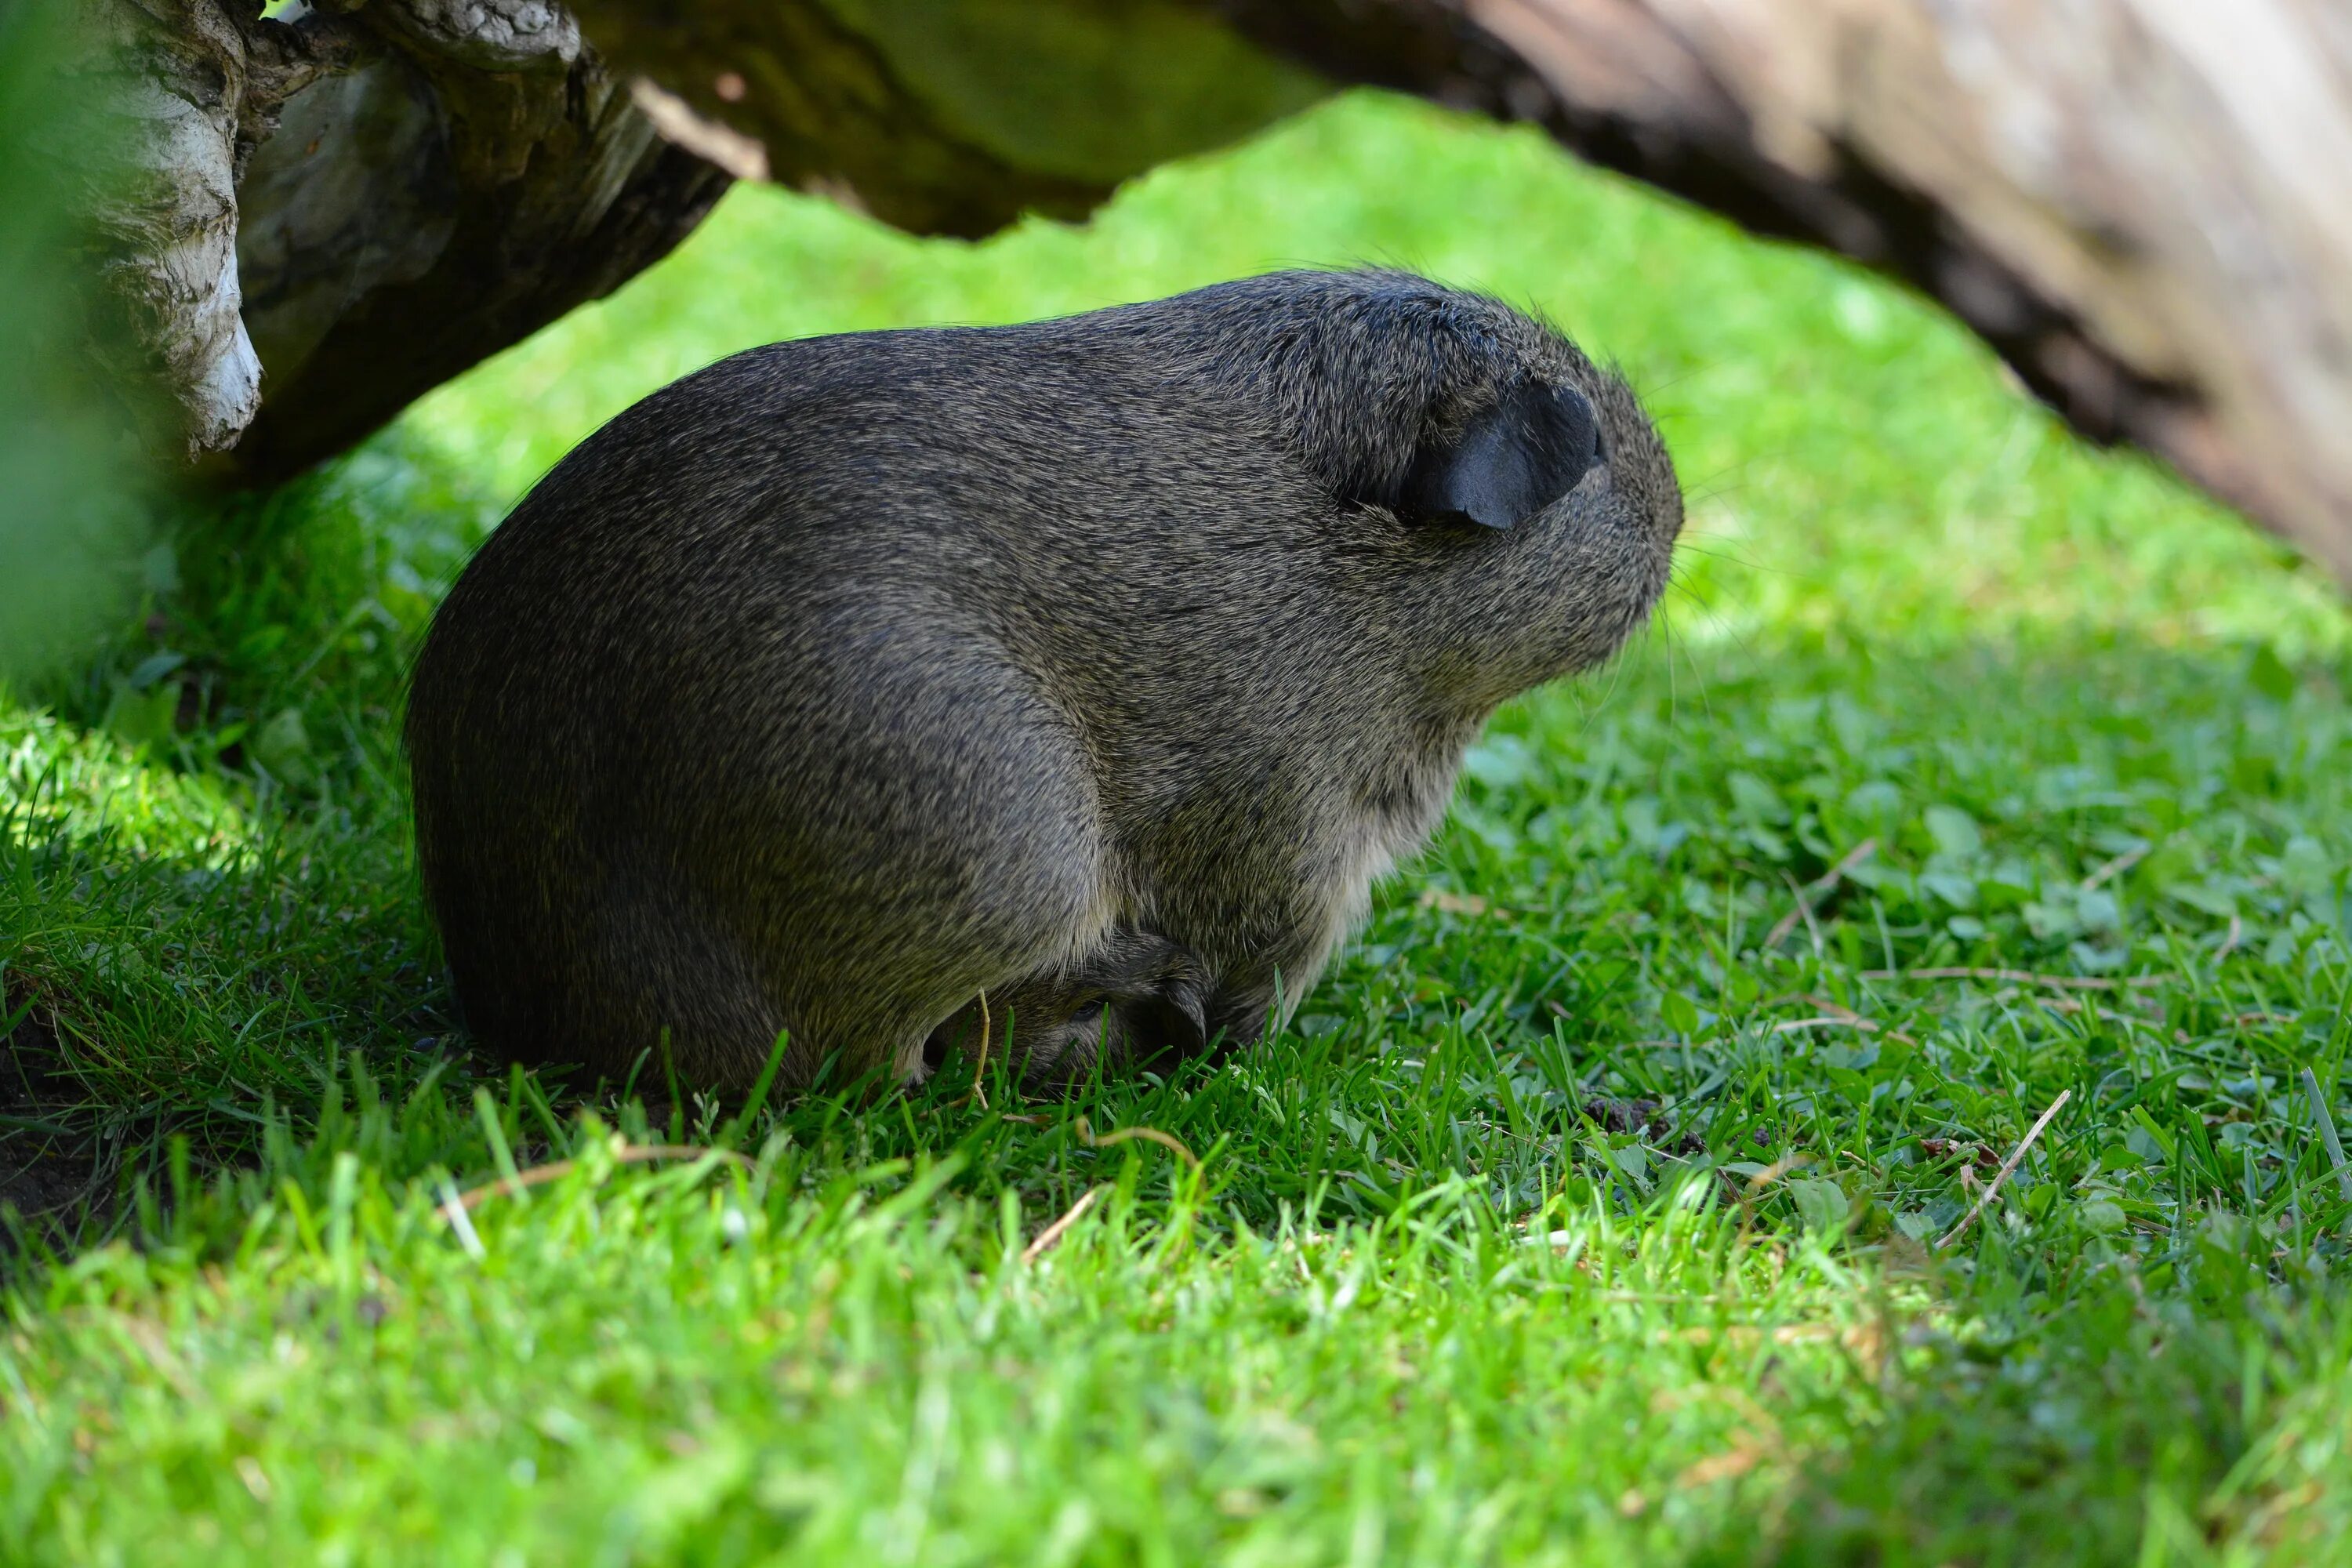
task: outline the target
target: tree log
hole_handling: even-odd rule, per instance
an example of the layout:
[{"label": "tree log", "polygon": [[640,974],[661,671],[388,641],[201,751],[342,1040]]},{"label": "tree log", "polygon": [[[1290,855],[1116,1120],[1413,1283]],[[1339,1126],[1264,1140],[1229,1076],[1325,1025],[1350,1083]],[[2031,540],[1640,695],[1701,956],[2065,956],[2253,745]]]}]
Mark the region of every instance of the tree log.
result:
[{"label": "tree log", "polygon": [[2329,0],[1205,0],[1251,35],[1330,71],[1545,125],[1581,155],[1675,191],[1760,232],[1813,241],[1896,274],[1946,304],[2086,437],[2138,444],[2352,580],[2352,14]]},{"label": "tree log", "polygon": [[775,178],[835,197],[908,231],[980,237],[1029,212],[1082,217],[1121,181],[1167,160],[1228,142],[1307,105],[1329,89],[1321,79],[1250,46],[1217,17],[1176,0],[573,0],[584,25],[610,57],[657,81],[700,120],[723,122],[760,145]]},{"label": "tree log", "polygon": [[[2327,0],[1188,0],[1250,37],[1339,81],[1378,83],[1503,118],[1538,121],[1581,155],[1664,187],[1761,232],[1825,246],[1903,278],[1947,305],[2086,437],[2136,443],[2352,578],[2352,16]],[[799,184],[836,176],[862,192],[870,164],[822,166],[799,150],[832,107],[782,64],[811,45],[800,27],[815,7],[771,0],[687,6],[675,0],[581,0],[587,28],[624,68],[648,71],[705,114],[788,153],[777,169]],[[948,0],[829,0],[839,15],[889,19],[901,58],[939,57],[998,90],[961,100],[981,140],[1020,124],[1023,71],[947,24]],[[922,200],[866,204],[892,221],[964,233],[999,218],[997,208],[959,204],[946,176]],[[1103,0],[1085,9],[1098,26],[1128,26],[1135,61],[1160,59],[1137,18],[1165,7]],[[1053,133],[1079,145],[1095,101],[1072,92]],[[1041,184],[1024,198],[1055,208],[1065,190]],[[1041,171],[1042,125],[1024,167]]]},{"label": "tree log", "polygon": [[240,477],[274,478],[341,447],[433,384],[652,261],[690,227],[725,179],[694,154],[828,193],[916,231],[981,235],[1029,209],[1074,216],[1152,163],[1227,141],[1310,100],[1328,81],[1371,82],[1546,127],[1580,154],[1661,185],[1760,231],[1821,244],[1899,276],[1945,303],[2087,437],[2137,443],[2352,577],[2352,28],[2332,0],[581,0],[578,21],[548,0],[334,0],[333,11],[264,22],[226,0],[81,0],[98,20],[91,73],[138,132],[115,178],[96,185],[103,264],[179,414],[181,443]]},{"label": "tree log", "polygon": [[[734,173],[774,174],[919,231],[981,236],[1031,210],[1082,216],[1128,175],[1261,125],[1312,100],[1325,87],[1173,0],[781,0],[747,8],[599,5],[600,25],[638,64],[677,79],[685,96],[610,72],[570,11],[550,0],[324,0],[263,17],[237,0],[86,0],[77,84],[111,125],[55,139],[58,176],[81,184],[94,258],[121,327],[93,339],[132,345],[111,369],[165,395],[146,401],[149,446],[232,482],[278,480],[360,439],[419,395],[652,263],[692,228]],[[694,112],[733,97],[760,109],[755,142]],[[89,141],[110,150],[107,167],[86,173],[76,161]],[[695,69],[697,46],[724,68]]]},{"label": "tree log", "polygon": [[[356,442],[422,393],[653,262],[690,230],[727,183],[722,172],[660,138],[582,39],[570,14],[541,0],[383,0],[337,15],[295,7],[268,20],[226,0],[86,0],[70,71],[105,124],[57,148],[54,163],[84,188],[84,224],[119,331],[94,333],[94,341],[133,345],[118,374],[165,395],[143,403],[150,446],[240,482],[278,479]],[[78,159],[85,145],[108,154],[85,173]]]}]

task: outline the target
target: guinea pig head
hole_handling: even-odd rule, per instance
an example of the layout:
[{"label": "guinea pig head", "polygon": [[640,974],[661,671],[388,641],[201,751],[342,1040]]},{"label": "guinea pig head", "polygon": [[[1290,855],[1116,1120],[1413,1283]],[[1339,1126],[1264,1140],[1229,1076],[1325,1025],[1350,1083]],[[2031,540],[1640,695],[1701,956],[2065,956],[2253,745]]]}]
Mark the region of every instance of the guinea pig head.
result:
[{"label": "guinea pig head", "polygon": [[1486,704],[1608,658],[1645,619],[1665,584],[1683,518],[1682,493],[1665,447],[1630,386],[1547,331],[1532,351],[1486,359],[1489,372],[1433,400],[1391,508],[1417,536],[1433,621],[1448,648],[1447,673],[1474,700]]}]

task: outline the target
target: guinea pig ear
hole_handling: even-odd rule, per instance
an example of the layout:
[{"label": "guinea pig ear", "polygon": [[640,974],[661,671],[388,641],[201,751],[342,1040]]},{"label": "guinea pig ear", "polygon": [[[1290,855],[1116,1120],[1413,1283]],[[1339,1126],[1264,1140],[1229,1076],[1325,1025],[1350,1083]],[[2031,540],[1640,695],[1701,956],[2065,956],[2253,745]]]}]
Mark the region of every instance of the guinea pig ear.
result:
[{"label": "guinea pig ear", "polygon": [[1413,517],[1466,521],[1498,530],[1512,528],[1563,496],[1600,459],[1598,423],[1591,404],[1573,389],[1522,382],[1493,407],[1474,417],[1454,441],[1443,445],[1429,443],[1416,457],[1402,488],[1403,512]]}]

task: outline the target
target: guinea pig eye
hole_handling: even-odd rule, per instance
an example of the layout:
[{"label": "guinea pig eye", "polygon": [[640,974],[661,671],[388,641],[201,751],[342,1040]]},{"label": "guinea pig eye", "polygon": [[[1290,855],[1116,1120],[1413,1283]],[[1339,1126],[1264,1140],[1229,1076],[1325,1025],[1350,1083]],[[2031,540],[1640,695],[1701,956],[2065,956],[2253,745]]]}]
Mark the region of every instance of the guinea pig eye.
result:
[{"label": "guinea pig eye", "polygon": [[1474,418],[1453,443],[1428,448],[1418,456],[1403,489],[1407,510],[1423,517],[1465,521],[1506,530],[1539,512],[1574,487],[1586,471],[1601,461],[1598,420],[1591,403],[1574,389],[1524,383],[1508,393],[1494,407]]}]

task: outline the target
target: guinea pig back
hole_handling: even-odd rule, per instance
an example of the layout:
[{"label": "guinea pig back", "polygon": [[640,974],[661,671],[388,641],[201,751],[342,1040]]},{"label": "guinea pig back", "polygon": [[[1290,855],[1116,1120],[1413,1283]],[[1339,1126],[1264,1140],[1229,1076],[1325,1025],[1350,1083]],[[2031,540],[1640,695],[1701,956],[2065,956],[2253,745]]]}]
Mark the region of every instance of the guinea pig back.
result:
[{"label": "guinea pig back", "polygon": [[740,1091],[787,1035],[783,1082],[910,1078],[986,1026],[1034,1083],[1245,1047],[1311,986],[1384,869],[1420,847],[1440,818],[1464,750],[1501,700],[1609,657],[1644,619],[1664,582],[1683,507],[1670,458],[1631,390],[1554,331],[1501,305],[1396,272],[1281,273],[1052,322],[840,335],[751,350],[682,379],[620,415],[558,465],[486,543],[446,598],[417,658],[406,723],[422,877],[467,1028],[515,1059],[583,1063],[616,1077],[663,1054],[684,1083]]}]

